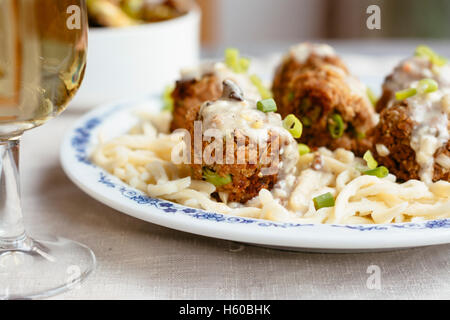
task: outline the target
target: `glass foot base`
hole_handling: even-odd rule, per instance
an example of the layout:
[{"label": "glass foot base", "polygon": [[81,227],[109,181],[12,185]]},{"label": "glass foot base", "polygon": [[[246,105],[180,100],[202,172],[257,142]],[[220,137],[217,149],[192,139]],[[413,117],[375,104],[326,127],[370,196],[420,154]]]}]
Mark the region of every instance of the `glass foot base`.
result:
[{"label": "glass foot base", "polygon": [[89,248],[79,243],[62,238],[58,238],[53,240],[35,240],[27,237],[21,244],[12,248],[0,247],[0,299],[33,299],[49,297],[69,290],[78,288],[83,280],[94,270],[96,263],[95,256]]}]

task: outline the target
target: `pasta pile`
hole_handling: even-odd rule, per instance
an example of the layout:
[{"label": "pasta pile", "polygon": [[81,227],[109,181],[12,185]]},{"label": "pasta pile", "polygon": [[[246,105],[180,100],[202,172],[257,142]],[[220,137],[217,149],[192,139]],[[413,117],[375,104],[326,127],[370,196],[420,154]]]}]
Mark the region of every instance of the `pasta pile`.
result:
[{"label": "pasta pile", "polygon": [[[215,191],[215,186],[209,182],[190,179],[190,168],[183,164],[176,164],[171,161],[173,154],[179,154],[183,147],[182,134],[170,134],[168,129],[171,119],[170,112],[163,112],[158,115],[139,113],[141,121],[130,132],[107,141],[100,140],[92,155],[93,162],[131,186],[142,191],[150,196],[168,200],[187,206],[225,214],[283,222],[306,223],[379,224],[418,221],[450,217],[450,183],[442,180],[428,185],[418,180],[410,180],[401,184],[396,182],[396,177],[390,173],[386,178],[378,178],[374,176],[362,175],[358,169],[364,166],[364,160],[356,157],[350,150],[338,149],[333,152],[325,148],[321,148],[316,152],[300,156],[295,186],[288,195],[278,196],[276,188],[271,192],[265,189],[260,190],[259,195],[245,204],[217,202],[212,196]],[[335,197],[335,206],[316,210],[312,198],[328,192]],[[319,158],[321,165],[321,170],[312,169]]]}]

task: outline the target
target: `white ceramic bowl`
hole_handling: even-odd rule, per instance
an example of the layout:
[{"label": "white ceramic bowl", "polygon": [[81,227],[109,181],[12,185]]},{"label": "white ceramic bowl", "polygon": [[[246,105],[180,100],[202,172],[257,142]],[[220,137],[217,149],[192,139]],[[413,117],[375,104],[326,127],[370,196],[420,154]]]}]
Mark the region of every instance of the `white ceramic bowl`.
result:
[{"label": "white ceramic bowl", "polygon": [[89,32],[89,46],[86,73],[82,86],[72,102],[73,105],[79,105],[91,107],[108,101],[125,98],[131,98],[137,95],[160,92],[164,86],[172,82],[178,77],[180,68],[197,64],[199,59],[200,37],[200,12],[199,8],[193,8],[190,12],[183,16],[166,21],[122,28],[92,28]]}]

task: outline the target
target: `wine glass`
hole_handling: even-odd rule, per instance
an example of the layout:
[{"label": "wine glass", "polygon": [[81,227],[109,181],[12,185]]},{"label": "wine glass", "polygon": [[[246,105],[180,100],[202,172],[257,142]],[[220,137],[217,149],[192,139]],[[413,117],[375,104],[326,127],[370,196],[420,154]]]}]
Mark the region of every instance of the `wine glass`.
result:
[{"label": "wine glass", "polygon": [[82,244],[61,238],[56,238],[49,240],[36,240],[29,237],[23,226],[20,196],[18,163],[20,137],[26,131],[42,124],[61,113],[78,90],[83,77],[86,63],[87,37],[87,14],[84,0],[0,0],[0,299],[27,299],[47,297],[73,288],[89,275],[95,267],[95,257],[92,251]]}]

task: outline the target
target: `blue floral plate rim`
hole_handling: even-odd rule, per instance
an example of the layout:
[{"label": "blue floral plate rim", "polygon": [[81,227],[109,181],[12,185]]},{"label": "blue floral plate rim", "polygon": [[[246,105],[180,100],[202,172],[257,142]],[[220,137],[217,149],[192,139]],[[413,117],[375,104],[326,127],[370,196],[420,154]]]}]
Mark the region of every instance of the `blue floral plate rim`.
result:
[{"label": "blue floral plate rim", "polygon": [[[80,118],[68,131],[63,140],[60,155],[62,165],[69,178],[84,191],[94,198],[115,209],[143,220],[180,230],[207,236],[266,245],[294,247],[320,248],[327,249],[370,249],[411,247],[415,246],[450,243],[450,219],[429,220],[424,222],[371,225],[315,224],[285,223],[226,215],[188,207],[168,201],[147,196],[142,192],[127,185],[90,161],[89,156],[90,149],[94,145],[99,128],[110,121],[117,121],[117,114],[130,113],[138,104],[147,103],[157,110],[161,104],[159,98],[154,96],[145,96],[134,100],[128,100],[112,103],[95,108]],[[413,234],[421,239],[409,239]],[[315,234],[325,238],[321,241]],[[390,242],[386,235],[392,238]],[[352,241],[363,241],[358,243]]]}]

